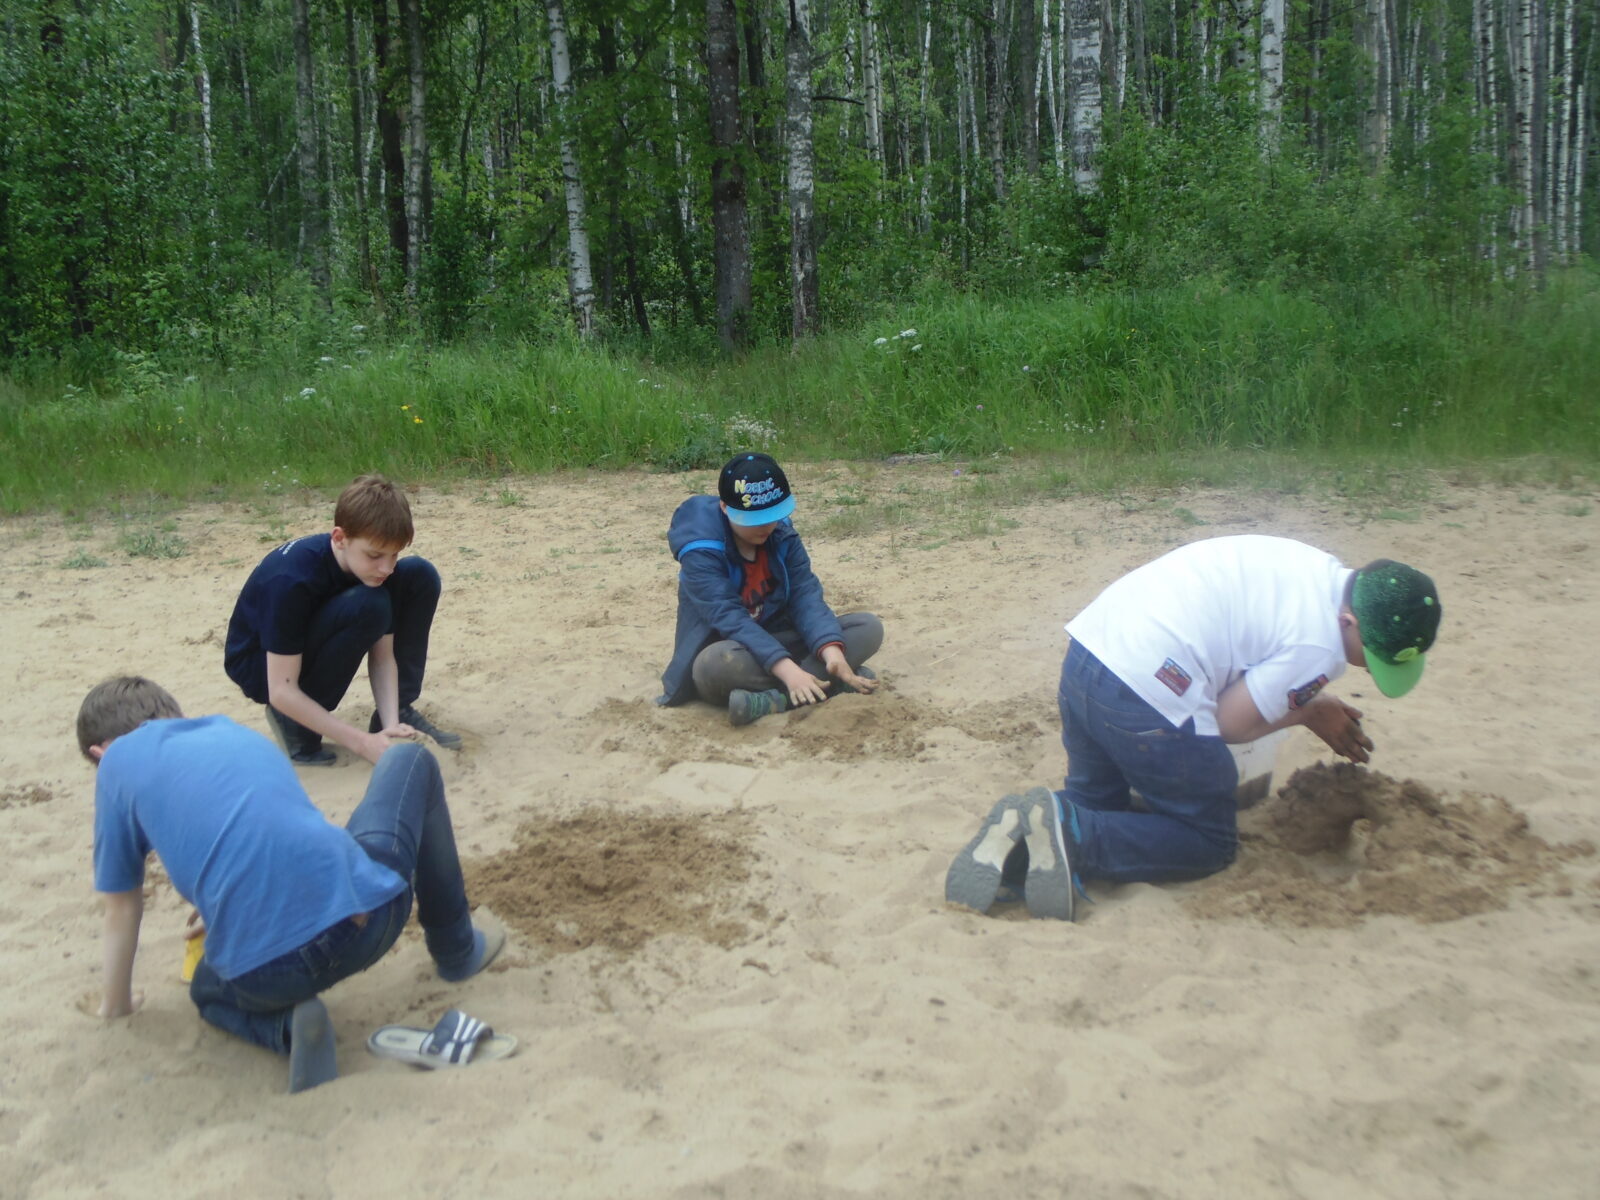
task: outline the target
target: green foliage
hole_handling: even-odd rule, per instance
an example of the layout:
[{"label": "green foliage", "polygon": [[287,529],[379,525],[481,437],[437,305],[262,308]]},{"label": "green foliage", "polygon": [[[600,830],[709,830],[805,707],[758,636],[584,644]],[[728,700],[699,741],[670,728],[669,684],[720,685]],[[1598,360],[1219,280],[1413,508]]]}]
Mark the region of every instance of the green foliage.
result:
[{"label": "green foliage", "polygon": [[[734,363],[702,358],[671,362],[557,341],[540,344],[464,340],[448,348],[421,349],[349,331],[329,355],[179,376],[138,364],[86,388],[46,372],[0,377],[0,512],[114,496],[272,493],[334,485],[373,465],[404,477],[459,473],[482,477],[559,468],[707,469],[741,448],[768,449],[782,456],[873,457],[921,453],[970,462],[1022,454],[1072,456],[1082,486],[1099,477],[1080,464],[1101,461],[1153,478],[1174,455],[1210,457],[1224,475],[1279,451],[1366,462],[1466,462],[1540,453],[1578,464],[1600,460],[1600,368],[1587,348],[1600,321],[1600,282],[1591,271],[1556,277],[1544,292],[1446,303],[1424,286],[1312,296],[1268,281],[1242,286],[1217,277],[1136,291],[1081,289],[1050,297],[928,299],[909,314],[802,347],[759,350]],[[130,554],[176,545],[162,533],[124,544]],[[1409,510],[1406,498],[1385,493],[1377,509]]]}]

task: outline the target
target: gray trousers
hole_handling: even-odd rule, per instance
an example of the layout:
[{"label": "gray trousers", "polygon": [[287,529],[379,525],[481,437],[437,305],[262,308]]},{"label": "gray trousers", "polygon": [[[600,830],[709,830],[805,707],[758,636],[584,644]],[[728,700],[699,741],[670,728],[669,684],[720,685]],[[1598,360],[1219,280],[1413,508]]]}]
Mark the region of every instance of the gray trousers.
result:
[{"label": "gray trousers", "polygon": [[[766,672],[742,644],[733,640],[720,640],[710,644],[697,655],[692,666],[692,678],[696,691],[702,699],[719,706],[725,705],[732,689],[759,690],[782,687],[774,676]],[[882,622],[872,613],[839,614],[845,656],[852,670],[856,670],[881,647],[884,634]],[[819,658],[809,653],[802,635],[791,629],[776,629],[770,631],[791,653],[802,669],[820,678],[829,678]]]}]

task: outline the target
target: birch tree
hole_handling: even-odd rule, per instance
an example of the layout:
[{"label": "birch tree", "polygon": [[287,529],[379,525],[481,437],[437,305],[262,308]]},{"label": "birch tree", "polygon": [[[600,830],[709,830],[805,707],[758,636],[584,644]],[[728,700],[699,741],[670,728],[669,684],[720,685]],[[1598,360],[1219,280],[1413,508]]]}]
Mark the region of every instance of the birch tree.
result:
[{"label": "birch tree", "polygon": [[790,221],[791,336],[796,341],[818,333],[820,300],[815,238],[815,158],[813,127],[811,23],[809,0],[787,0],[788,19],[785,48],[786,60],[786,105],[787,193]]},{"label": "birch tree", "polygon": [[566,19],[562,0],[545,0],[556,119],[560,149],[567,222],[567,268],[570,302],[578,333],[585,339],[592,337],[595,328],[594,307],[595,298],[584,190],[574,128],[574,93]]},{"label": "birch tree", "polygon": [[1099,0],[1065,0],[1069,7],[1070,65],[1069,88],[1072,123],[1072,154],[1074,183],[1080,194],[1096,191],[1099,185],[1098,157],[1102,127],[1101,16]]}]

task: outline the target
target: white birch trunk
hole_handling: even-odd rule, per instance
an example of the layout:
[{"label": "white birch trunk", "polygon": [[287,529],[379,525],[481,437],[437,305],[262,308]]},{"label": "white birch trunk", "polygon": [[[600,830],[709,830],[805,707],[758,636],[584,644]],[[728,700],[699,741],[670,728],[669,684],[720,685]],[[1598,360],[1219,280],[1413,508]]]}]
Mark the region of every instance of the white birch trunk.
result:
[{"label": "white birch trunk", "polygon": [[575,138],[571,126],[574,116],[574,94],[567,30],[562,0],[545,0],[551,55],[552,79],[559,136],[568,228],[568,265],[569,295],[577,331],[585,339],[593,337],[595,292],[587,227],[585,194]]},{"label": "white birch trunk", "polygon": [[815,201],[811,23],[809,0],[789,0],[786,43],[786,98],[787,188],[791,230],[790,248],[792,336],[795,341],[816,335],[819,327],[819,290],[815,238]]},{"label": "white birch trunk", "polygon": [[1284,0],[1262,0],[1260,15],[1259,79],[1260,133],[1263,150],[1269,154],[1276,153],[1280,141],[1284,79],[1283,28],[1285,9]]},{"label": "white birch trunk", "polygon": [[203,48],[200,27],[200,8],[198,0],[190,0],[189,11],[191,50],[194,58],[201,117],[201,138],[204,169],[209,176],[213,169],[212,128],[212,95],[210,74]]},{"label": "white birch trunk", "polygon": [[861,27],[860,32],[862,74],[864,89],[864,108],[866,147],[869,159],[881,166],[884,158],[883,119],[881,89],[881,73],[876,34],[876,21],[870,0],[860,0]]},{"label": "white birch trunk", "polygon": [[1099,182],[1098,154],[1102,130],[1101,15],[1099,0],[1068,0],[1070,16],[1070,90],[1072,113],[1072,155],[1075,188],[1082,194],[1097,190]]},{"label": "white birch trunk", "polygon": [[930,101],[930,90],[932,71],[931,47],[933,28],[932,8],[930,3],[924,22],[921,43],[921,64],[919,101],[922,168],[919,191],[919,231],[925,235],[931,232],[931,183],[932,171]]},{"label": "white birch trunk", "polygon": [[1515,0],[1514,10],[1513,67],[1514,110],[1512,136],[1513,183],[1518,198],[1514,225],[1514,243],[1522,269],[1530,273],[1536,271],[1535,226],[1535,207],[1536,199],[1534,144],[1534,38],[1534,0]]}]

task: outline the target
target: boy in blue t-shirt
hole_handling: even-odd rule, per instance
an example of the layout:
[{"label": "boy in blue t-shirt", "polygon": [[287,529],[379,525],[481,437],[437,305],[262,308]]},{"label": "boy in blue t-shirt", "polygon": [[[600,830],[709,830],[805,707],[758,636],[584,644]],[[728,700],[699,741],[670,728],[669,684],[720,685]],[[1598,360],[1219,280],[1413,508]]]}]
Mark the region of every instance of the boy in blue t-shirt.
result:
[{"label": "boy in blue t-shirt", "polygon": [[142,915],[145,860],[153,849],[180,895],[193,904],[207,941],[191,985],[191,997],[208,1023],[290,1058],[290,1091],[301,1091],[336,1075],[332,1029],[318,993],[377,962],[401,935],[415,899],[426,945],[442,978],[459,982],[483,970],[504,945],[504,929],[473,926],[439,769],[432,755],[416,743],[393,746],[374,770],[365,797],[343,829],[330,823],[310,801],[285,759],[261,736],[220,715],[186,720],[170,694],[142,677],[117,677],[96,686],[84,700],[76,720],[80,751],[96,765],[94,885],[105,897],[103,1018],[129,1015],[143,1003],[131,980]]},{"label": "boy in blue t-shirt", "polygon": [[[414,539],[412,516],[403,490],[378,474],[354,479],[337,500],[332,533],[294,539],[268,554],[246,580],[230,620],[225,647],[225,670],[251,700],[266,705],[269,724],[294,763],[305,766],[332,764],[337,756],[322,744],[326,736],[375,765],[392,738],[425,734],[447,749],[460,748],[461,735],[438,729],[414,708],[422,688],[431,626],[441,591],[439,572],[420,556],[398,557]],[[364,732],[333,715],[365,658],[377,711]]]}]

